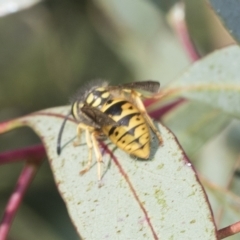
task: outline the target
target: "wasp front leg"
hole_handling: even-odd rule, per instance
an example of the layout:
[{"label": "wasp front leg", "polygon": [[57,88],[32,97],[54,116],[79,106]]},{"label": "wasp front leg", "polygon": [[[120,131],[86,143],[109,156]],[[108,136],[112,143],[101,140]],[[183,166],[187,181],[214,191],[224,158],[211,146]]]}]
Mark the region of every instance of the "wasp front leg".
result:
[{"label": "wasp front leg", "polygon": [[77,127],[77,141],[74,142],[74,146],[76,146],[80,145],[81,135],[81,134],[84,129],[86,136],[86,141],[88,149],[88,159],[86,167],[82,170],[81,169],[80,174],[84,174],[85,173],[90,169],[92,162],[92,148],[93,148],[91,139],[90,134],[91,130],[92,131],[91,127],[88,126],[84,124],[80,123]]},{"label": "wasp front leg", "polygon": [[143,103],[141,97],[142,96],[139,92],[132,90],[132,92],[131,94],[132,98],[136,104],[138,108],[149,125],[154,133],[155,133],[158,139],[160,144],[163,144],[163,140],[161,135],[157,128],[155,126],[152,120],[149,116]]},{"label": "wasp front leg", "polygon": [[82,130],[85,130],[86,128],[86,126],[85,125],[80,123],[79,125],[78,123],[77,130],[77,140],[73,142],[74,147],[79,146],[81,143],[81,136]]},{"label": "wasp front leg", "polygon": [[86,167],[82,170],[81,169],[80,174],[83,174],[87,172],[90,168],[92,164],[92,150],[93,146],[92,141],[90,135],[90,131],[88,127],[82,124],[84,127],[86,135],[86,141],[88,149],[88,159]]},{"label": "wasp front leg", "polygon": [[80,130],[84,129],[86,134],[86,141],[88,148],[88,161],[86,166],[82,171],[81,169],[80,174],[83,174],[87,172],[91,168],[92,162],[92,149],[94,150],[97,161],[98,167],[98,180],[101,180],[101,171],[102,155],[99,148],[98,144],[97,137],[99,133],[95,131],[93,131],[93,129],[83,124],[79,124],[79,126],[78,126]]},{"label": "wasp front leg", "polygon": [[103,161],[102,160],[102,155],[100,150],[99,147],[97,139],[97,137],[99,134],[99,133],[95,131],[91,134],[91,138],[93,145],[93,147],[95,154],[96,157],[98,170],[97,169],[98,179],[100,181],[102,177],[101,170],[101,165]]}]

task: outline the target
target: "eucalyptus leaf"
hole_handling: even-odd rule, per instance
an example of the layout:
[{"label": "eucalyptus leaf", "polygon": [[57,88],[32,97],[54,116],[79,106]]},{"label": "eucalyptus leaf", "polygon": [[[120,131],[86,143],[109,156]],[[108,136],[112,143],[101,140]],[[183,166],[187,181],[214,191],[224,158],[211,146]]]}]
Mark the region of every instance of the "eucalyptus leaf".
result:
[{"label": "eucalyptus leaf", "polygon": [[219,50],[196,62],[181,76],[175,81],[170,84],[165,90],[169,95],[180,96],[210,105],[211,106],[235,117],[240,118],[240,78],[239,73],[240,53],[240,49],[236,44]]},{"label": "eucalyptus leaf", "polygon": [[[32,128],[40,137],[44,143],[57,186],[67,206],[71,218],[82,239],[202,239],[217,239],[215,227],[211,210],[204,190],[198,180],[196,173],[172,133],[165,127],[158,124],[164,143],[156,149],[154,157],[148,161],[142,161],[132,158],[124,151],[117,149],[111,144],[107,144],[107,149],[102,149],[104,163],[102,167],[102,173],[101,188],[97,176],[97,168],[94,155],[94,164],[85,175],[78,174],[83,168],[88,157],[88,151],[84,133],[81,138],[82,144],[77,147],[73,146],[72,140],[76,135],[76,123],[71,120],[67,121],[62,138],[62,152],[60,156],[57,155],[56,148],[58,133],[64,117],[69,111],[69,107],[61,107],[40,111],[16,120],[19,125],[23,124]],[[157,141],[153,139],[153,143]]]}]

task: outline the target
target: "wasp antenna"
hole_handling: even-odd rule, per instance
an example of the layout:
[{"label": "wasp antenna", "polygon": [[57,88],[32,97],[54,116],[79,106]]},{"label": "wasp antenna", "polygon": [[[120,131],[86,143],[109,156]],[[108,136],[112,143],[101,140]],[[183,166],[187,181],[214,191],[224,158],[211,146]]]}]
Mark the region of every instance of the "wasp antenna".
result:
[{"label": "wasp antenna", "polygon": [[57,154],[60,155],[61,153],[61,141],[62,135],[66,122],[67,121],[69,116],[71,115],[71,110],[65,117],[60,129],[59,132],[57,140]]}]

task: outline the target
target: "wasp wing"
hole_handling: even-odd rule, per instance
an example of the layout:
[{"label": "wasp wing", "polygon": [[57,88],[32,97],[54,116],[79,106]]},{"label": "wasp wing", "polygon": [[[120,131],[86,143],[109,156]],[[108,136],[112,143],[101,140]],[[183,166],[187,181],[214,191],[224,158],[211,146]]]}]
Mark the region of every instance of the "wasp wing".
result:
[{"label": "wasp wing", "polygon": [[156,81],[152,81],[150,80],[148,81],[134,82],[120,85],[116,86],[108,86],[109,91],[110,90],[121,89],[137,89],[150,92],[152,93],[156,93],[159,92],[160,84],[160,83]]},{"label": "wasp wing", "polygon": [[81,108],[81,111],[94,122],[101,127],[109,125],[117,126],[120,125],[116,122],[110,117],[104,113],[102,112],[98,109],[97,108],[85,105]]}]

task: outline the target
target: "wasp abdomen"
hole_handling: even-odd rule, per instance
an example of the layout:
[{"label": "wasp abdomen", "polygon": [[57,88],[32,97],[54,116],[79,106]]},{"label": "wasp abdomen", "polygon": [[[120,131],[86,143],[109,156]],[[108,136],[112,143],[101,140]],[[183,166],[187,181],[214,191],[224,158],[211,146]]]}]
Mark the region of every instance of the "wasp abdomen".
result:
[{"label": "wasp abdomen", "polygon": [[144,118],[136,107],[130,102],[120,98],[121,99],[110,99],[106,101],[101,110],[103,112],[112,118],[115,122],[119,123],[119,126],[104,126],[102,129],[104,133],[109,137],[111,141],[117,145],[118,147],[131,154],[140,158],[147,159],[150,153],[150,135],[148,126]]}]

